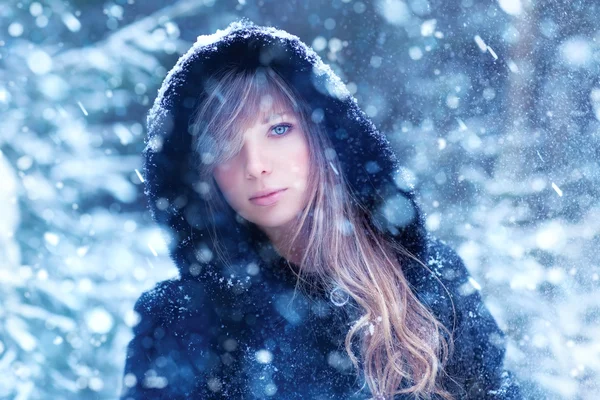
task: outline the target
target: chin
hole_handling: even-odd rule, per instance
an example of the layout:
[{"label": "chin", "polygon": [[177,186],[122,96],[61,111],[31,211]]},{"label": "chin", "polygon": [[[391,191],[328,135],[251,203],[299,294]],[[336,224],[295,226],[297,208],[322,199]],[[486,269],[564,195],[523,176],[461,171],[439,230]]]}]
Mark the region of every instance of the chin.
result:
[{"label": "chin", "polygon": [[251,221],[260,227],[267,228],[280,228],[288,225],[294,221],[296,213],[289,213],[289,210],[286,210],[285,215],[261,215],[256,217]]},{"label": "chin", "polygon": [[291,222],[291,219],[257,219],[255,223],[257,225],[264,228],[279,228],[284,226]]}]

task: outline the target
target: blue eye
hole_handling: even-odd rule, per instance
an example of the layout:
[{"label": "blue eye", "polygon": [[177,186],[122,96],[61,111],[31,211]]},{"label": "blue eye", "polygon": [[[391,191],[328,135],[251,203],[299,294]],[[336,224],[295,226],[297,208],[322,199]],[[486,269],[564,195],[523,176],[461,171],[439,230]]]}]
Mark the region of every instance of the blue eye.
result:
[{"label": "blue eye", "polygon": [[[289,130],[292,126],[288,124],[281,124],[272,128],[272,131],[276,131],[275,130],[280,128],[284,128],[285,130],[283,131],[275,132],[278,133],[274,136],[284,136]],[[287,129],[285,129],[286,127]]]}]

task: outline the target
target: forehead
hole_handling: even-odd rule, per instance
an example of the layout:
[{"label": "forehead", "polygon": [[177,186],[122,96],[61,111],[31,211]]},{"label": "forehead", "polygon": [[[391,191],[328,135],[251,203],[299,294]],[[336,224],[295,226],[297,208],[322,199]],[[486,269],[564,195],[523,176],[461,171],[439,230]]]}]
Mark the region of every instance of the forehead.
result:
[{"label": "forehead", "polygon": [[269,125],[286,120],[296,120],[300,117],[294,110],[293,108],[286,104],[275,104],[265,107],[260,107],[252,106],[244,107],[236,119],[233,123],[237,130],[254,126],[262,126]]},{"label": "forehead", "polygon": [[283,118],[292,118],[297,115],[295,113],[295,108],[292,101],[279,91],[272,88],[261,88],[247,97],[245,103],[242,107],[241,118],[241,122],[246,122],[251,121],[257,123],[268,124]]}]

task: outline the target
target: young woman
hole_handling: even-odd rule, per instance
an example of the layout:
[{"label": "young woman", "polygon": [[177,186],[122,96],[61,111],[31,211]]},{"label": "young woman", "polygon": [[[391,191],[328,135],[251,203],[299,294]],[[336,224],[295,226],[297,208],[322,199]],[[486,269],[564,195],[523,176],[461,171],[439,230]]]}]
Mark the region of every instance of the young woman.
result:
[{"label": "young woman", "polygon": [[296,36],[241,20],[212,35],[202,36],[167,75],[148,118],[148,140],[144,154],[147,191],[155,220],[165,228],[172,258],[179,268],[180,277],[160,283],[140,297],[135,307],[141,318],[128,349],[121,399],[259,399],[391,399],[414,398],[463,399],[520,399],[519,386],[504,368],[505,337],[482,301],[461,259],[450,247],[426,233],[421,214],[390,145],[359,108],[338,77]]}]

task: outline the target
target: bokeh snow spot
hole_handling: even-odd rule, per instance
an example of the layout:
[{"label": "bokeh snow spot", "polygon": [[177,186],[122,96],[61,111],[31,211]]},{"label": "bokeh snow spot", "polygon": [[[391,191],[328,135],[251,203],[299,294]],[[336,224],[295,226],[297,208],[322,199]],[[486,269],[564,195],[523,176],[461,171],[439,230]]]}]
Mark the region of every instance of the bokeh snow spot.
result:
[{"label": "bokeh snow spot", "polygon": [[383,215],[389,224],[390,224],[394,227],[403,227],[409,224],[415,218],[415,211],[410,201],[404,195],[396,195],[386,200],[382,208]]},{"label": "bokeh snow spot", "polygon": [[592,45],[590,43],[586,38],[576,36],[568,39],[561,44],[560,49],[560,55],[567,66],[574,68],[578,68],[587,66],[592,61],[593,55]]},{"label": "bokeh snow spot", "polygon": [[267,364],[271,363],[273,359],[273,355],[270,351],[265,349],[261,349],[255,353],[255,358],[258,362],[263,364]]},{"label": "bokeh snow spot", "polygon": [[330,295],[330,299],[332,303],[336,306],[340,307],[345,305],[349,300],[349,295],[345,290],[340,287],[336,287],[331,291]]},{"label": "bokeh snow spot", "polygon": [[110,332],[113,326],[113,317],[103,308],[97,307],[86,313],[85,318],[87,327],[94,333],[103,334]]}]

